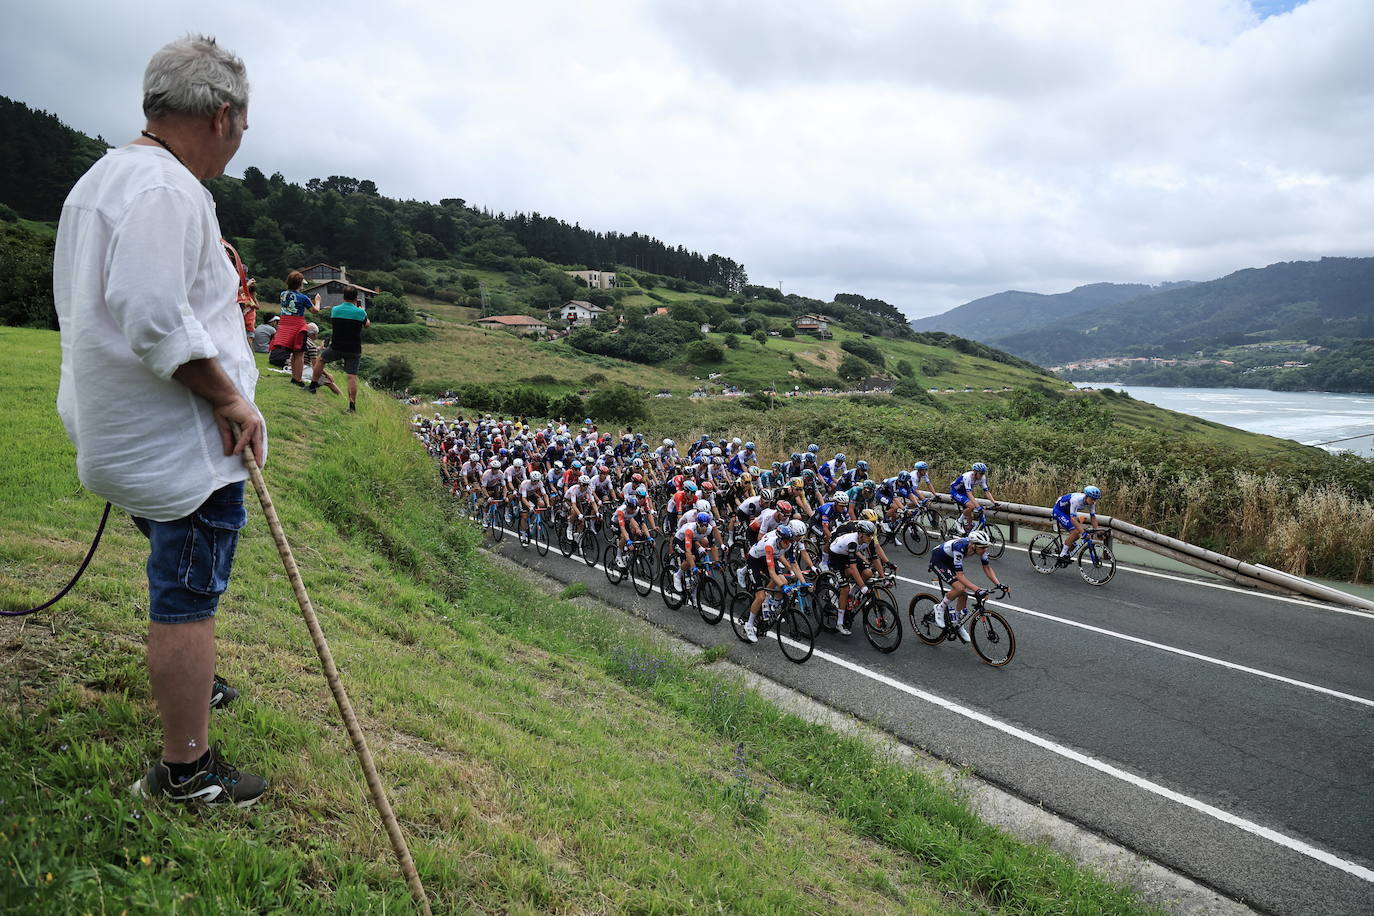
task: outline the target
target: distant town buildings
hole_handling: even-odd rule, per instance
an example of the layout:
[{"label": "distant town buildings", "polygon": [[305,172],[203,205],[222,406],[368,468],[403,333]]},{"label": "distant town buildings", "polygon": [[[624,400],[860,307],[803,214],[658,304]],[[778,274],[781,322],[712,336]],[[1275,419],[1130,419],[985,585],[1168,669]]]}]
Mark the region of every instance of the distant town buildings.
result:
[{"label": "distant town buildings", "polygon": [[565,271],[571,276],[580,280],[590,289],[607,289],[614,288],[617,284],[615,271],[581,270],[579,271]]},{"label": "distant town buildings", "polygon": [[526,315],[504,315],[502,316],[491,316],[478,319],[475,323],[481,327],[503,330],[522,335],[532,335],[543,336],[548,332],[547,323],[536,318]]},{"label": "distant town buildings", "polygon": [[1188,359],[1147,357],[1107,357],[1070,363],[1050,368],[1055,372],[1062,371],[1100,369],[1116,367],[1149,365],[1153,367],[1172,366],[1198,366],[1213,365],[1234,366],[1234,361],[1219,359],[1204,359],[1200,358]]}]

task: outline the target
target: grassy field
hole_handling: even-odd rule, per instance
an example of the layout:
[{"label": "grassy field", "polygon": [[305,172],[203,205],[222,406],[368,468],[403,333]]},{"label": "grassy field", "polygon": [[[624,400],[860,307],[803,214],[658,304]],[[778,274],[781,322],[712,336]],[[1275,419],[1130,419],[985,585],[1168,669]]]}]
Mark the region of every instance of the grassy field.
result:
[{"label": "grassy field", "polygon": [[[950,790],[880,758],[868,746],[782,713],[703,664],[715,656],[676,657],[623,616],[553,597],[505,576],[475,551],[470,527],[454,519],[396,404],[364,390],[356,416],[330,395],[306,396],[265,372],[258,396],[272,431],[268,483],[437,912],[1030,913],[1128,913],[1142,911],[1131,896],[1037,846],[1022,844],[977,821]],[[249,812],[182,809],[137,801],[125,791],[158,746],[142,656],[146,614],[141,537],[118,511],[85,580],[52,613],[0,623],[0,896],[6,910],[28,913],[409,913],[408,895],[374,815],[265,526],[253,511],[219,618],[219,671],[245,695],[212,719],[212,736],[228,757],[271,777],[271,794]],[[0,392],[9,410],[0,432],[0,609],[22,608],[53,594],[81,559],[101,505],[76,485],[72,451],[53,412],[58,358],[56,334],[5,328]]]}]

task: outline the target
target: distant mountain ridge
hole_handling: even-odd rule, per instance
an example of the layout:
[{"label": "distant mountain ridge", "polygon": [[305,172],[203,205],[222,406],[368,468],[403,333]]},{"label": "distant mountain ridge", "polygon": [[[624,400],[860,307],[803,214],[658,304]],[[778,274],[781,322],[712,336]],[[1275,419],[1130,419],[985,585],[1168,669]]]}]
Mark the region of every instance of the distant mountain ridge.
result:
[{"label": "distant mountain ridge", "polygon": [[1097,283],[1080,286],[1070,291],[1056,294],[1043,294],[1015,290],[998,293],[974,300],[938,315],[913,320],[909,323],[916,331],[943,331],[984,341],[1041,328],[1072,316],[1183,285],[1189,285],[1189,281],[1152,286],[1148,284]]},{"label": "distant mountain ridge", "polygon": [[1327,258],[1316,261],[1284,262],[1238,271],[1216,280],[1172,288],[1087,311],[1036,329],[993,337],[987,342],[1045,367],[1082,359],[1111,356],[1176,356],[1253,342],[1258,338],[1323,341],[1327,346],[1338,346],[1357,338],[1374,336],[1374,258]]}]

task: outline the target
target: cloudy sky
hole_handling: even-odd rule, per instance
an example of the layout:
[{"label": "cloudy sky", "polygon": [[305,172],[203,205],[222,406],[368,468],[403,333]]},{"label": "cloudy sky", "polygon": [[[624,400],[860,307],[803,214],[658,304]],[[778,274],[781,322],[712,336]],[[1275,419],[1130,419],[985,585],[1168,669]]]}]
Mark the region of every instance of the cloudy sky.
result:
[{"label": "cloudy sky", "polygon": [[387,196],[431,200],[454,196],[498,211],[535,210],[597,229],[641,232],[745,263],[753,282],[823,298],[851,291],[887,299],[915,318],[1008,288],[1056,293],[1086,282],[1209,279],[1241,268],[1329,255],[1374,255],[1374,3],[1369,0],[869,0],[644,0],[460,3],[420,0],[205,4],[155,0],[11,4],[0,92],[56,114],[74,127],[121,144],[137,135],[142,69],[157,46],[191,29],[210,33],[245,58],[253,85],[249,132],[230,174],[252,164],[300,182],[333,173],[373,179]]}]

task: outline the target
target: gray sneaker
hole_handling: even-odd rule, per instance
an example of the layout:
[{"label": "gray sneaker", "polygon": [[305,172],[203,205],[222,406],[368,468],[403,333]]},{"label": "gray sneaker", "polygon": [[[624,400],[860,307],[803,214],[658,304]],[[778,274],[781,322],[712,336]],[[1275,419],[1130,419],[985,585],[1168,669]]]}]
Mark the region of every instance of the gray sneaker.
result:
[{"label": "gray sneaker", "polygon": [[144,777],[129,787],[134,795],[144,798],[165,798],[173,801],[212,804],[230,804],[241,808],[253,805],[264,793],[268,786],[266,780],[254,774],[242,773],[219,757],[217,752],[211,748],[208,762],[204,768],[180,783],[173,782],[169,767],[161,761],[154,764]]}]

